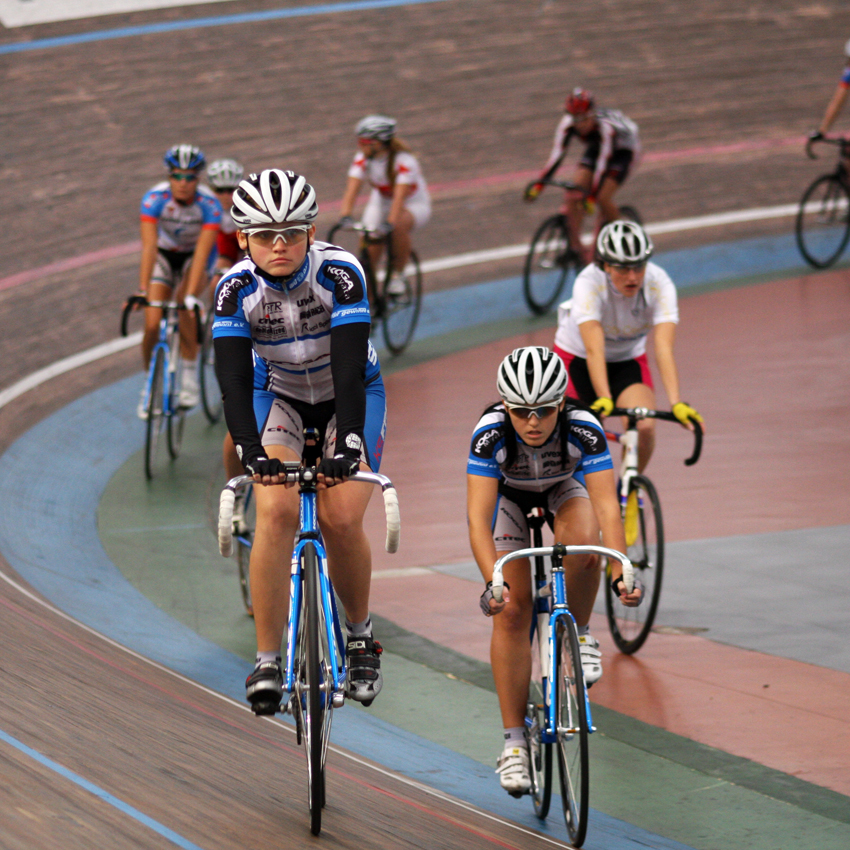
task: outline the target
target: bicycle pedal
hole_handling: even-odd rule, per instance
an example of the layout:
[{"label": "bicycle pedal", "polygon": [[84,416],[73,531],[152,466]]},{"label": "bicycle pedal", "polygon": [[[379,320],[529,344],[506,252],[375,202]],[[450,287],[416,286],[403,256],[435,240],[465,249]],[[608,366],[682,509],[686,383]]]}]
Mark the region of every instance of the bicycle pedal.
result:
[{"label": "bicycle pedal", "polygon": [[251,708],[255,715],[260,716],[271,716],[277,713],[281,707],[280,703],[275,701],[261,701],[251,702]]}]

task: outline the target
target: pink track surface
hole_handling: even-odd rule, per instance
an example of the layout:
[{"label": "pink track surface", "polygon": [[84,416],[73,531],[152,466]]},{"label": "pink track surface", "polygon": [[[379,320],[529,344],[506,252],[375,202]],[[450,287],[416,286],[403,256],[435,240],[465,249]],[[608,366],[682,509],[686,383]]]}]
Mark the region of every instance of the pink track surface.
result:
[{"label": "pink track surface", "polygon": [[[687,470],[681,463],[691,447],[688,433],[659,422],[658,449],[649,469],[663,498],[668,540],[707,539],[850,523],[846,478],[850,463],[850,433],[847,427],[847,389],[850,385],[850,289],[847,272],[837,271],[683,298],[677,356],[684,395],[705,415],[707,431],[701,463]],[[591,627],[603,646],[606,673],[591,693],[593,701],[668,730],[849,795],[846,755],[850,750],[850,674],[688,636],[653,634],[636,658],[617,654],[603,618],[595,615]],[[431,361],[388,377],[389,436],[382,468],[408,497],[402,505],[402,546],[398,557],[376,554],[376,570],[471,562],[465,527],[465,461],[470,433],[483,407],[495,398],[494,373],[500,359],[516,345],[551,344],[553,333],[547,329]],[[480,660],[489,660],[489,623],[477,613],[478,584],[436,573],[382,578],[373,582],[373,610],[432,640],[438,634],[446,645]],[[376,536],[381,517],[373,509]]]}]

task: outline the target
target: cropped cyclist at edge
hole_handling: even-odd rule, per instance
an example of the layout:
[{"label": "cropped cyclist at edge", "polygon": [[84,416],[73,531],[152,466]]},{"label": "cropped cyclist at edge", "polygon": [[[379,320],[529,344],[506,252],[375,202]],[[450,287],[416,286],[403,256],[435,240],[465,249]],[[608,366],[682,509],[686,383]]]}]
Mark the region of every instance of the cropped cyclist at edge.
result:
[{"label": "cropped cyclist at edge", "polygon": [[[594,195],[598,208],[598,227],[621,217],[613,197],[637,163],[640,155],[640,144],[637,125],[618,110],[595,107],[593,95],[588,91],[577,86],[565,101],[565,113],[556,128],[552,151],[538,179],[526,188],[524,197],[527,202],[535,201],[544,188],[544,181],[552,178],[565,158],[570,141],[575,137],[585,144],[585,150],[575,169],[572,181],[583,190],[568,192],[565,204],[571,243],[578,246],[585,209],[584,202],[585,195]],[[591,246],[582,259],[588,263],[593,261],[593,251]]]},{"label": "cropped cyclist at edge", "polygon": [[[270,169],[243,179],[233,194],[232,216],[237,226],[239,245],[248,255],[218,283],[213,330],[217,373],[223,393],[226,422],[244,468],[259,485],[280,483],[283,461],[301,461],[305,427],[319,428],[323,455],[319,465],[318,515],[328,555],[329,571],[346,616],[348,679],[345,692],[352,698],[369,705],[381,689],[380,644],[373,639],[369,609],[371,551],[362,524],[372,487],[346,479],[361,468],[378,471],[385,433],[385,395],[377,357],[369,341],[370,313],[362,269],[353,254],[315,240],[316,194],[305,178],[290,171]],[[256,665],[246,682],[246,696],[256,714],[275,713],[282,696],[281,645],[288,614],[290,561],[299,520],[299,497],[295,487],[259,486],[255,488],[257,519],[250,564],[250,580],[257,639]]]},{"label": "cropped cyclist at edge", "polygon": [[[217,257],[211,283],[213,294],[221,277],[227,273],[231,267],[244,258],[245,253],[239,246],[236,225],[230,214],[233,192],[243,178],[244,172],[243,166],[234,159],[224,158],[210,162],[206,170],[209,183],[223,208],[223,212],[220,229],[217,239]],[[228,431],[223,442],[222,454],[225,473],[228,480],[242,474],[242,465],[236,453],[232,439]],[[244,509],[244,491],[237,494],[233,512],[234,526],[237,533],[243,533]]]},{"label": "cropped cyclist at edge", "polygon": [[242,165],[234,159],[224,158],[211,161],[206,169],[207,179],[223,210],[216,246],[217,254],[212,281],[213,288],[223,274],[244,257],[244,252],[238,247],[237,228],[229,212],[232,202],[232,193],[243,178],[244,170]]},{"label": "cropped cyclist at edge", "polygon": [[[393,271],[386,290],[389,295],[402,296],[407,293],[404,271],[411,251],[411,232],[427,223],[431,215],[430,195],[419,162],[402,140],[395,136],[396,119],[381,115],[371,115],[362,119],[355,127],[359,148],[348,171],[348,178],[340,210],[342,226],[352,225],[352,214],[359,190],[365,180],[372,188],[361,218],[362,222],[369,230],[392,234]],[[380,259],[381,245],[370,246],[374,268]]]},{"label": "cropped cyclist at edge", "polygon": [[[674,349],[676,326],[679,319],[676,288],[669,276],[660,266],[648,261],[654,251],[652,241],[641,225],[628,221],[614,221],[605,226],[599,234],[596,245],[597,261],[583,269],[575,279],[571,301],[560,306],[554,349],[567,366],[570,382],[568,394],[585,402],[600,416],[608,416],[614,407],[638,407],[655,408],[656,399],[646,351],[648,334],[652,331],[657,367],[673,413],[682,425],[693,431],[692,420],[704,421],[695,409],[681,399]],[[641,472],[649,461],[655,445],[655,419],[645,419],[638,422],[638,467]]]},{"label": "cropped cyclist at edge", "polygon": [[[833,95],[827,107],[818,129],[809,134],[809,138],[814,141],[821,140],[826,136],[842,109],[850,89],[850,39],[845,44],[844,52],[847,59],[844,70]],[[850,156],[843,156],[842,160],[846,170],[850,172]]]},{"label": "cropped cyclist at edge", "polygon": [[[492,570],[499,556],[531,545],[526,516],[533,507],[544,508],[556,542],[575,545],[598,545],[601,529],[603,545],[622,552],[626,549],[615,484],[613,465],[607,442],[596,417],[565,399],[568,377],[562,359],[545,347],[517,348],[500,363],[496,385],[501,400],[487,408],[474,429],[467,469],[469,538],[474,556],[486,584],[480,603],[485,614],[493,617],[491,661],[504,727],[504,749],[497,762],[502,787],[516,797],[530,790],[529,756],[524,731],[532,664],[529,638],[533,612],[531,569],[527,559],[510,562],[504,568],[506,595],[502,604],[492,598]],[[578,629],[582,666],[587,685],[597,682],[603,672],[598,641],[589,634],[589,622],[601,575],[599,558],[580,554],[564,559],[567,594]],[[626,594],[620,562],[614,561],[612,586],[625,606],[639,605],[641,588]]]},{"label": "cropped cyclist at edge", "polygon": [[[175,293],[176,300],[191,309],[181,312],[179,317],[180,347],[183,363],[180,386],[179,405],[188,408],[196,406],[200,399],[197,375],[197,330],[192,308],[202,306],[200,300],[215,261],[215,248],[223,209],[211,191],[198,183],[205,161],[202,151],[193,145],[180,144],[169,149],[163,158],[170,178],[156,185],[145,194],[141,203],[141,236],[142,246],[139,293],[152,301],[166,301]],[[152,352],[158,338],[162,309],[149,307],[145,311],[145,324],[141,348],[144,367],[148,370]],[[138,409],[139,418],[146,418],[146,388],[143,387]]]}]

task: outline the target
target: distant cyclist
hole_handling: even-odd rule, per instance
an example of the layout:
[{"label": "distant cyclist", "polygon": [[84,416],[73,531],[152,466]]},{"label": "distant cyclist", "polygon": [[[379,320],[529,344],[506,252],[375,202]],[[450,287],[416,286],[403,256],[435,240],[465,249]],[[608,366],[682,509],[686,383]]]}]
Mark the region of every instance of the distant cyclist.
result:
[{"label": "distant cyclist", "polygon": [[[172,297],[189,308],[201,305],[200,298],[207,284],[215,259],[215,246],[222,215],[222,207],[211,191],[197,184],[206,159],[200,149],[186,143],[169,148],[164,157],[169,179],[157,184],[144,195],[141,204],[141,252],[139,292],[151,301],[165,301]],[[196,406],[200,399],[197,372],[197,334],[194,314],[188,310],[181,312],[179,320],[180,346],[183,363],[179,404],[187,408]],[[149,307],[145,311],[145,325],[142,344],[143,363],[147,371],[158,336],[162,309]],[[146,388],[143,388],[138,410],[139,418],[146,418]]]},{"label": "distant cyclist", "polygon": [[[647,337],[652,331],[657,367],[673,413],[686,428],[693,430],[692,420],[704,421],[694,408],[681,400],[677,368],[673,352],[676,327],[679,320],[676,289],[668,274],[659,266],[648,261],[654,251],[652,241],[641,225],[628,221],[614,221],[603,228],[596,242],[597,262],[586,267],[576,278],[571,301],[560,307],[554,349],[566,364],[570,380],[568,394],[585,402],[602,416],[608,416],[614,407],[655,407],[656,399],[646,351]],[[646,419],[638,422],[638,468],[643,471],[649,461],[655,444],[655,419]]]},{"label": "distant cyclist", "polygon": [[[591,195],[595,198],[598,209],[599,226],[619,218],[619,211],[613,197],[639,160],[640,144],[637,125],[618,110],[595,107],[594,96],[587,90],[576,87],[565,101],[565,113],[556,128],[552,151],[538,179],[525,189],[525,201],[535,201],[544,188],[544,181],[552,178],[565,158],[570,141],[575,137],[586,146],[584,152],[576,167],[572,180],[583,191],[568,193],[566,205],[572,245],[581,245],[580,237],[585,208],[585,195]],[[586,253],[585,262],[592,262],[593,254],[591,247]]]},{"label": "distant cyclist", "polygon": [[[593,414],[565,400],[568,378],[562,359],[545,347],[517,348],[501,362],[496,378],[500,402],[487,407],[474,429],[467,468],[469,538],[474,557],[487,586],[480,599],[483,613],[494,618],[490,658],[504,726],[504,747],[497,763],[501,786],[515,797],[529,791],[531,779],[524,727],[532,665],[529,637],[532,619],[532,580],[529,560],[517,560],[504,565],[506,600],[497,604],[492,593],[493,566],[500,556],[531,545],[526,517],[532,508],[543,508],[557,543],[598,546],[601,532],[603,545],[622,552],[626,550],[611,457],[604,433]],[[601,575],[598,556],[580,555],[564,559],[567,594],[578,629],[582,667],[588,686],[599,680],[603,671],[598,641],[590,635],[588,626]],[[612,586],[625,605],[639,605],[641,590],[637,587],[626,595],[620,562],[614,560]]]},{"label": "distant cyclist", "polygon": [[[419,162],[402,140],[396,136],[396,119],[381,115],[370,115],[358,122],[355,129],[359,148],[348,172],[348,180],[340,208],[341,224],[352,224],[351,217],[358,194],[364,181],[370,185],[371,193],[362,214],[362,222],[369,230],[392,233],[393,271],[386,293],[395,296],[404,296],[408,291],[404,273],[411,250],[411,231],[427,224],[431,214],[430,196]],[[380,258],[381,245],[370,247],[374,267]]]},{"label": "distant cyclist", "polygon": [[[223,394],[226,422],[242,464],[258,485],[280,483],[283,461],[301,461],[305,426],[320,430],[322,455],[319,467],[318,516],[328,555],[329,572],[344,609],[347,631],[348,696],[368,706],[381,689],[380,644],[373,639],[369,610],[371,552],[362,521],[373,488],[345,480],[360,468],[378,471],[384,441],[386,417],[385,395],[377,356],[369,341],[371,317],[362,268],[355,256],[335,246],[315,241],[316,193],[304,177],[289,171],[268,169],[243,179],[233,194],[231,214],[237,226],[239,246],[247,255],[217,285],[213,331],[217,374]],[[299,522],[299,497],[295,487],[256,486],[257,521],[250,561],[250,581],[257,640],[256,667],[246,680],[246,696],[256,714],[273,714],[282,698],[281,644],[288,614],[290,559]]]},{"label": "distant cyclist", "polygon": [[212,283],[216,284],[221,275],[227,272],[231,266],[243,258],[244,254],[239,247],[237,236],[237,228],[229,212],[232,201],[232,193],[243,178],[244,170],[242,165],[234,159],[224,158],[210,162],[206,169],[207,179],[223,209],[220,229],[217,239],[217,256]]},{"label": "distant cyclist", "polygon": [[[825,137],[840,113],[850,90],[850,40],[848,40],[844,47],[845,56],[847,57],[844,70],[833,95],[827,107],[819,127],[810,134],[810,139],[816,141]],[[844,157],[843,161],[846,169],[850,170],[850,157]]]}]

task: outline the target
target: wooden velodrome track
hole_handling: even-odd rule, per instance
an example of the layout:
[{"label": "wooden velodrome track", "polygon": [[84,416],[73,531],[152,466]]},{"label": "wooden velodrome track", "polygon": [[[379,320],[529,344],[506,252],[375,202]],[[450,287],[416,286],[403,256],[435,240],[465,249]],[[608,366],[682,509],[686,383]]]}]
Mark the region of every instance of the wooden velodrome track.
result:
[{"label": "wooden velodrome track", "polygon": [[[843,4],[695,2],[685,9],[655,2],[546,3],[448,2],[196,29],[0,55],[4,138],[0,163],[6,199],[0,217],[7,237],[0,268],[0,389],[61,358],[113,338],[120,304],[135,285],[137,257],[123,247],[137,239],[137,201],[160,174],[161,153],[184,138],[201,144],[209,156],[234,155],[250,166],[284,165],[305,172],[328,202],[340,196],[356,118],[378,109],[397,115],[434,188],[434,218],[416,243],[426,259],[520,242],[553,201],[527,208],[518,199],[528,174],[544,160],[565,89],[581,82],[640,122],[647,157],[623,194],[638,203],[648,221],[792,202],[818,169],[802,157],[801,134],[815,124],[837,78],[850,15]],[[244,710],[106,644],[4,583],[0,589],[3,683],[0,693],[0,730],[202,847],[305,845],[303,769],[296,753],[292,772],[264,767],[293,743],[257,725]],[[682,377],[706,411],[738,412],[732,427],[709,418],[720,449],[690,487],[721,492],[731,478],[745,491],[746,514],[727,498],[720,517],[671,500],[670,522],[682,539],[730,534],[847,523],[846,492],[837,476],[795,475],[796,503],[767,504],[784,477],[752,482],[721,450],[739,438],[786,457],[795,444],[769,428],[785,375],[809,375],[804,362],[781,344],[794,337],[795,323],[786,317],[746,354],[759,385],[718,382],[742,367],[723,333],[748,331],[772,309],[754,287],[737,306],[742,326],[710,319],[730,308],[718,292],[683,307]],[[511,836],[479,814],[458,809],[397,780],[347,764],[331,774],[330,794],[342,813],[321,840],[342,847],[543,846],[533,835]],[[13,747],[0,745],[0,847],[160,847],[164,837]],[[129,351],[46,384],[0,410],[0,448],[5,449],[32,425],[87,392],[137,370],[137,354]],[[31,39],[280,7],[274,1],[224,3],[53,24],[0,32],[0,46]],[[465,393],[462,367],[494,362],[497,346],[446,368],[423,367],[392,378],[400,409],[426,378],[434,408]],[[445,434],[397,434],[395,451],[415,458],[423,440],[462,446],[484,393],[456,408],[442,407]],[[680,716],[663,725],[722,749],[728,729],[712,727],[696,706],[675,704]],[[812,771],[804,750],[776,768],[846,794],[847,760],[833,759],[832,777]],[[657,240],[661,248],[788,230],[788,220]],[[847,406],[828,392],[807,409],[827,425],[820,461],[828,468],[830,444]],[[514,261],[434,275],[428,286],[444,287],[516,273]],[[405,533],[437,563],[432,518],[407,509]],[[838,321],[829,304],[846,313],[846,281],[838,272],[814,307],[823,324]],[[675,663],[678,648],[652,639],[641,661],[657,670]],[[799,345],[827,375],[838,352]],[[807,309],[803,281],[783,290],[782,301]],[[599,703],[619,706],[613,664]],[[666,491],[682,481],[659,456],[658,474]],[[50,266],[81,255],[94,261],[50,274]],[[756,417],[745,415],[754,399],[740,388],[775,390],[758,400]],[[50,488],[50,444],[41,467],[30,471]],[[746,741],[731,741],[728,751],[758,759]],[[407,610],[402,625],[428,632]],[[804,493],[821,486],[812,512]],[[446,535],[447,561],[459,557]]]}]

